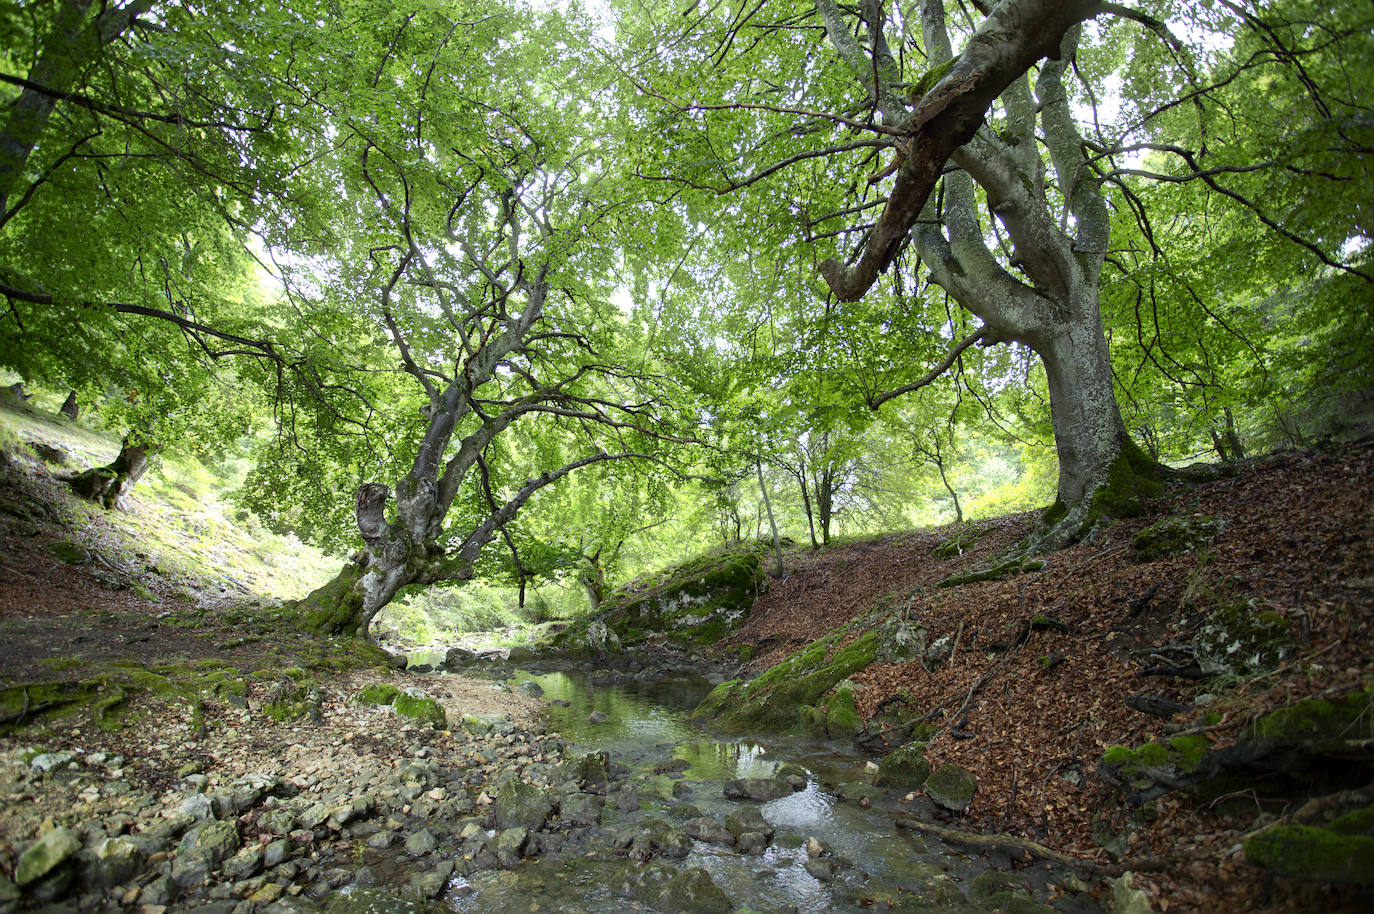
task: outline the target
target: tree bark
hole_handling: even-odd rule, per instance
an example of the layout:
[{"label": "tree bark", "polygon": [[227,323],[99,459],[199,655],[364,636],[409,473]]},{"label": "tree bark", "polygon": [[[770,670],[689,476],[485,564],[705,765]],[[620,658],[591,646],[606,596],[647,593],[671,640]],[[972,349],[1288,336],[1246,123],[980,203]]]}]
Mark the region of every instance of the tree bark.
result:
[{"label": "tree bark", "polygon": [[762,471],[761,459],[756,459],[756,470],[761,493],[771,530],[775,556],[775,576],[781,578],[783,574],[783,564],[779,534],[774,514]]},{"label": "tree bark", "polygon": [[158,450],[157,445],[132,443],[127,435],[123,440],[120,452],[109,465],[84,471],[71,479],[71,485],[77,494],[101,504],[105,509],[126,508],[128,494],[146,471],[149,457]]},{"label": "tree bark", "polygon": [[152,8],[153,0],[133,0],[118,8],[106,8],[93,19],[88,16],[93,0],[61,0],[48,33],[44,38],[36,61],[26,77],[29,84],[9,107],[8,115],[0,129],[0,218],[8,213],[8,201],[19,188],[30,156],[37,145],[60,96],[72,91],[83,68],[91,63],[100,49],[128,29],[137,17]]}]

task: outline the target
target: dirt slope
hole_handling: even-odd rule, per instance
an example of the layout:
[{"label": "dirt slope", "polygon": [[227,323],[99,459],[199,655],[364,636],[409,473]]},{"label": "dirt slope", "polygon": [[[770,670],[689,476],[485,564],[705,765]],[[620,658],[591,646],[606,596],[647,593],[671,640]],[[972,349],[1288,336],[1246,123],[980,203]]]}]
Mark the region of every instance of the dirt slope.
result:
[{"label": "dirt slope", "polygon": [[[822,552],[796,554],[731,644],[756,644],[760,669],[886,599],[895,598],[936,638],[954,636],[955,656],[932,673],[919,661],[872,667],[856,676],[858,710],[866,717],[889,701],[905,701],[942,727],[927,749],[931,763],[956,762],[976,772],[980,788],[961,828],[1018,834],[1085,858],[1108,859],[1095,837],[1127,832],[1126,856],[1163,868],[1145,880],[1161,908],[1310,910],[1317,904],[1336,910],[1343,895],[1267,880],[1239,854],[1239,836],[1282,811],[1284,801],[1251,791],[1242,802],[1198,809],[1181,794],[1170,794],[1141,810],[1131,810],[1095,772],[1105,748],[1185,731],[1204,730],[1218,748],[1233,740],[1256,715],[1299,698],[1359,686],[1374,670],[1374,443],[1280,455],[1244,464],[1233,477],[1169,489],[1143,516],[1099,529],[1087,541],[1051,556],[1041,571],[946,589],[935,585],[950,575],[982,567],[1027,534],[1035,515],[1010,516],[979,525],[989,530],[963,555],[941,560],[931,553],[955,528],[891,535]],[[1296,642],[1295,652],[1271,675],[1206,681],[1147,673],[1169,663],[1169,652],[1150,649],[1190,640],[1211,608],[1243,602],[1284,619]],[[1225,529],[1209,547],[1170,559],[1139,563],[1130,542],[1135,533],[1162,517],[1179,513],[1224,518]],[[1124,699],[1142,693],[1190,706],[1168,720],[1131,709]],[[1021,647],[1009,649],[1023,624],[1041,621]],[[1198,696],[1219,722],[1205,727]]]}]

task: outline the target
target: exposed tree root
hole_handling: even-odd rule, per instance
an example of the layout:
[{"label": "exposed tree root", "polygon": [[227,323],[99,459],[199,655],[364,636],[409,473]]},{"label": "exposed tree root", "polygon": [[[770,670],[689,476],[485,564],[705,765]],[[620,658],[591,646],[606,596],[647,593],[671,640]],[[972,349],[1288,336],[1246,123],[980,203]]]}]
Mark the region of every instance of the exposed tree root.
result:
[{"label": "exposed tree root", "polygon": [[1143,872],[1163,869],[1168,862],[1162,857],[1137,858],[1113,864],[1105,864],[1070,856],[1030,840],[1009,835],[974,833],[922,821],[907,813],[898,813],[893,822],[898,827],[931,835],[947,843],[957,844],[986,851],[1014,851],[1062,865],[1077,872],[1095,876],[1118,876],[1127,871]]}]

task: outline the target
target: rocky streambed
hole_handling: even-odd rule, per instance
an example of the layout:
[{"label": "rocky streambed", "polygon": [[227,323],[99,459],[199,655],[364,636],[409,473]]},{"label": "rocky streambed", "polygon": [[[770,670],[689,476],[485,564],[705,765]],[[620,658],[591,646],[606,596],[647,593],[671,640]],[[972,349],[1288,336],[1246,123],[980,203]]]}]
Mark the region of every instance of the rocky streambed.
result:
[{"label": "rocky streambed", "polygon": [[[117,738],[94,729],[49,730],[43,745],[9,745],[0,757],[8,878],[0,877],[0,911],[200,911],[221,914],[302,911],[653,911],[662,912],[929,910],[1099,911],[1071,874],[1037,865],[1011,872],[1011,858],[973,858],[893,827],[893,815],[929,815],[928,800],[874,784],[876,771],[861,758],[820,744],[769,745],[711,736],[689,724],[688,715],[712,681],[676,670],[518,673],[488,666],[493,681],[442,674],[403,675],[387,682],[340,679],[323,686],[309,718],[277,723],[257,713],[263,703],[251,692],[241,706],[205,704],[199,727],[174,715]],[[440,714],[415,713],[430,698]]]}]

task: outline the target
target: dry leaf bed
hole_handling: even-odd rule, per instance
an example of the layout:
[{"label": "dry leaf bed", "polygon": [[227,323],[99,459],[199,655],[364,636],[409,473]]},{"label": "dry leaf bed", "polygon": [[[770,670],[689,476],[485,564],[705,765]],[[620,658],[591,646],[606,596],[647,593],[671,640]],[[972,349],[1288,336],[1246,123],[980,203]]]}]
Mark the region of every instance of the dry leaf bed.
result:
[{"label": "dry leaf bed", "polygon": [[[1123,703],[1132,694],[1160,695],[1187,705],[1209,690],[1224,721],[1206,730],[1218,747],[1232,742],[1255,715],[1324,690],[1355,688],[1370,674],[1374,588],[1374,447],[1366,442],[1341,448],[1284,454],[1246,464],[1234,477],[1172,488],[1143,517],[1121,521],[1050,557],[1043,571],[943,590],[935,584],[952,574],[983,567],[1026,535],[1036,520],[1033,513],[997,519],[963,556],[941,561],[931,550],[955,532],[952,526],[799,555],[758,604],[750,621],[731,641],[759,645],[759,670],[893,596],[928,629],[928,637],[958,636],[956,655],[932,673],[918,661],[869,668],[855,676],[859,713],[869,718],[882,703],[899,695],[943,728],[927,747],[931,763],[956,762],[977,773],[979,790],[961,828],[1016,834],[1082,857],[1108,862],[1093,829],[1119,831],[1134,820],[1127,857],[1158,859],[1165,869],[1139,879],[1166,909],[1301,910],[1337,904],[1340,894],[1274,883],[1244,863],[1238,847],[1242,833],[1284,810],[1261,794],[1207,811],[1178,794],[1164,796],[1142,816],[1123,806],[1117,793],[1094,772],[1105,748],[1199,727],[1200,710],[1166,720],[1133,710]],[[1141,649],[1190,639],[1210,608],[1241,599],[1289,622],[1298,650],[1273,674],[1236,682],[1212,683],[1142,675]],[[1134,561],[1131,537],[1155,520],[1174,513],[1224,517],[1227,526],[1209,548],[1145,565]],[[1039,615],[1063,626],[1035,629],[1021,647],[1009,650],[1019,628]],[[981,679],[962,728],[949,727]]]}]

